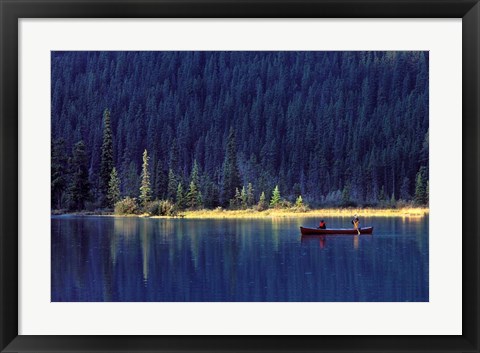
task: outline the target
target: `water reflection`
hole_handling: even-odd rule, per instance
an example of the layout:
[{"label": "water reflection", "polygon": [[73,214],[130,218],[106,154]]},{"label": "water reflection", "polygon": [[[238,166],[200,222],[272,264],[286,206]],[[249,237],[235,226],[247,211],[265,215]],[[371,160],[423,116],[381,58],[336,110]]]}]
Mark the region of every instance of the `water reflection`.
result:
[{"label": "water reflection", "polygon": [[[315,219],[212,220],[148,219],[103,217],[52,217],[52,301],[428,301],[428,217],[416,219],[402,218],[365,218],[363,223],[376,225],[374,235],[301,237],[298,227],[316,223]],[[348,221],[344,217],[329,219],[329,227],[343,227]]]}]

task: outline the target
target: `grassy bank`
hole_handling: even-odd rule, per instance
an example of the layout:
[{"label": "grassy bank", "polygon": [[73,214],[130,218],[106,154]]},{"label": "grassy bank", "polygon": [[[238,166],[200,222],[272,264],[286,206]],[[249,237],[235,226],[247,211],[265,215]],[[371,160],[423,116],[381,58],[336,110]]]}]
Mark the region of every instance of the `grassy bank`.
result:
[{"label": "grassy bank", "polygon": [[[411,208],[389,209],[375,209],[371,208],[363,209],[350,208],[346,209],[339,208],[331,209],[319,209],[309,210],[305,212],[298,212],[288,209],[270,209],[263,211],[259,211],[251,209],[245,210],[226,210],[222,209],[206,210],[183,211],[179,213],[179,217],[192,219],[207,218],[215,219],[230,218],[264,218],[287,217],[297,218],[302,217],[318,217],[339,216],[352,217],[355,213],[362,217],[371,216],[379,216],[390,217],[394,216],[405,217],[421,217],[426,215],[430,212],[428,208]],[[164,218],[166,217],[154,217],[153,218]]]},{"label": "grassy bank", "polygon": [[373,208],[340,208],[314,209],[303,212],[299,212],[292,209],[268,209],[264,211],[258,211],[254,209],[240,210],[227,210],[219,208],[212,210],[202,209],[204,210],[188,210],[179,212],[176,217],[166,216],[151,216],[147,213],[122,215],[116,215],[112,212],[105,211],[83,212],[52,211],[52,215],[98,216],[142,217],[157,218],[178,218],[201,219],[244,218],[264,218],[287,217],[295,218],[306,217],[313,217],[326,218],[329,216],[339,216],[350,217],[356,214],[362,217],[374,216],[379,217],[422,217],[429,214],[429,208],[417,208],[379,209]]}]

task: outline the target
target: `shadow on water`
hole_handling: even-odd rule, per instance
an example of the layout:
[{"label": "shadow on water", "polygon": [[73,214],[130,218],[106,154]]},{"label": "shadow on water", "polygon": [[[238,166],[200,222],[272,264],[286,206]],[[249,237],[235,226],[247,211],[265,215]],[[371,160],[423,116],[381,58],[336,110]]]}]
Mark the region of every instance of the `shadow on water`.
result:
[{"label": "shadow on water", "polygon": [[[365,225],[375,225],[374,235],[315,236],[305,237],[299,236],[299,225],[315,225],[316,219],[195,220],[100,217],[65,217],[52,219],[52,301],[278,301],[428,301],[428,218],[364,218]],[[329,227],[344,227],[349,220],[339,217],[329,219]]]}]

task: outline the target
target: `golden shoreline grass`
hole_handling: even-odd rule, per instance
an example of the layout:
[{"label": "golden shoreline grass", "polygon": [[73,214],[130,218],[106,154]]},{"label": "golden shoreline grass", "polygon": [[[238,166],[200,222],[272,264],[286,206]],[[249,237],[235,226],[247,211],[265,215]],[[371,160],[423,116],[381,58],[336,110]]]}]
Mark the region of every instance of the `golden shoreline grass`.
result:
[{"label": "golden shoreline grass", "polygon": [[332,217],[351,217],[356,214],[362,217],[422,217],[429,214],[429,208],[419,208],[378,209],[374,208],[337,208],[315,209],[309,210],[305,212],[301,212],[290,209],[269,209],[262,211],[258,211],[254,209],[240,210],[228,210],[219,208],[212,210],[205,209],[201,210],[188,210],[180,212],[177,216],[151,216],[148,214],[137,214],[117,215],[110,213],[100,214],[80,212],[78,213],[64,213],[59,215],[110,217],[128,217],[155,218],[170,219],[174,218],[197,219],[230,219],[267,218],[304,218],[315,217],[319,218],[331,216]]},{"label": "golden shoreline grass", "polygon": [[[178,217],[190,219],[210,219],[239,218],[275,218],[282,217],[286,218],[321,217],[331,216],[350,217],[356,214],[362,217],[374,216],[379,217],[422,217],[429,214],[429,208],[401,208],[397,209],[351,208],[346,209],[338,208],[330,208],[328,209],[315,209],[304,212],[297,212],[287,209],[271,209],[263,211],[258,211],[253,209],[241,210],[227,210],[223,209],[207,210],[184,211],[179,213]],[[153,216],[149,218],[173,218],[165,216]]]}]

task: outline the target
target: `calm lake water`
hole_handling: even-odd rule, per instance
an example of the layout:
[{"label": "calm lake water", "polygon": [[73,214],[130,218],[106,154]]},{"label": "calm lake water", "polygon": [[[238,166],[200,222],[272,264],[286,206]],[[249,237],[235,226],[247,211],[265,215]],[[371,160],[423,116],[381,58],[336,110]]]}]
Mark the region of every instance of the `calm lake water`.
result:
[{"label": "calm lake water", "polygon": [[[52,248],[51,301],[120,301],[135,302],[150,301],[235,302],[242,301],[279,302],[424,301],[429,301],[429,229],[428,216],[419,218],[379,217],[361,218],[363,226],[371,225],[375,226],[373,235],[349,236],[334,236],[302,238],[298,226],[317,226],[318,219],[307,218],[293,219],[266,219],[204,220],[61,216],[52,218]],[[326,219],[329,228],[349,227],[350,218],[332,217]]]}]

